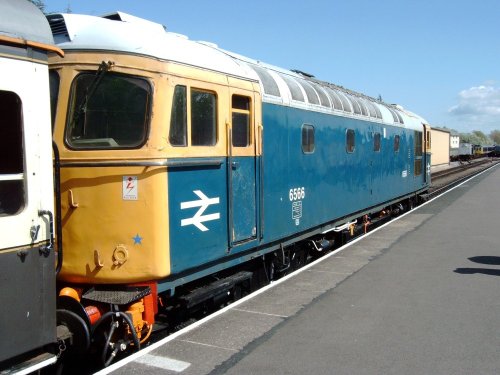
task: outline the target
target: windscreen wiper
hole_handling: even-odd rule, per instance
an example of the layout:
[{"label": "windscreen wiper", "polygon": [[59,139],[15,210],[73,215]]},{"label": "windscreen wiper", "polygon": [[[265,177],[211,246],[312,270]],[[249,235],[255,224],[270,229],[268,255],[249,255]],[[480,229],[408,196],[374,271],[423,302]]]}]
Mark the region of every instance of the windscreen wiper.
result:
[{"label": "windscreen wiper", "polygon": [[[102,61],[92,81],[86,90],[85,96],[79,106],[77,111],[74,112],[70,128],[72,128],[80,119],[85,113],[90,99],[92,97],[104,76],[111,68],[114,63],[111,61],[106,62]],[[83,134],[85,134],[85,129],[83,129]]]}]

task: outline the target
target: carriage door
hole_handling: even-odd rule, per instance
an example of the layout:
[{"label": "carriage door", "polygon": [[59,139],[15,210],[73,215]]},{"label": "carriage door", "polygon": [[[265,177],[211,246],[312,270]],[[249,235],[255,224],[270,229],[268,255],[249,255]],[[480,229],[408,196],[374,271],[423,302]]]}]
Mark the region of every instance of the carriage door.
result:
[{"label": "carriage door", "polygon": [[242,242],[256,238],[256,154],[254,124],[254,97],[252,92],[243,91],[239,92],[231,91],[231,122],[228,127],[228,162],[229,200],[229,232],[230,248]]}]

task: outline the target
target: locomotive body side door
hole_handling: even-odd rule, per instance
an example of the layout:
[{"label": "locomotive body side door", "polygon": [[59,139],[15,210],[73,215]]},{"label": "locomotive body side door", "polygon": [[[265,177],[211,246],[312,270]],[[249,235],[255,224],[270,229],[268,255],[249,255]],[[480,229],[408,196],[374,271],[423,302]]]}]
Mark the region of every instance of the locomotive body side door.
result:
[{"label": "locomotive body side door", "polygon": [[227,125],[228,139],[228,171],[229,247],[231,248],[240,244],[256,238],[257,234],[257,195],[256,150],[255,101],[253,91],[237,89],[230,89],[230,102],[231,108],[230,119]]}]

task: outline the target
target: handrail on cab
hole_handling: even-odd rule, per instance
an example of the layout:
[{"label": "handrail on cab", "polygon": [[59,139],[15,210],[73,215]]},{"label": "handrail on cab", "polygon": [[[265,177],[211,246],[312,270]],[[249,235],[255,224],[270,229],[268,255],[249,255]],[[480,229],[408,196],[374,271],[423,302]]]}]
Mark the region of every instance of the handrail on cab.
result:
[{"label": "handrail on cab", "polygon": [[31,41],[19,38],[10,37],[5,35],[0,35],[0,43],[5,43],[35,48],[51,52],[57,53],[60,57],[64,57],[64,52],[59,48],[55,46],[48,44]]}]

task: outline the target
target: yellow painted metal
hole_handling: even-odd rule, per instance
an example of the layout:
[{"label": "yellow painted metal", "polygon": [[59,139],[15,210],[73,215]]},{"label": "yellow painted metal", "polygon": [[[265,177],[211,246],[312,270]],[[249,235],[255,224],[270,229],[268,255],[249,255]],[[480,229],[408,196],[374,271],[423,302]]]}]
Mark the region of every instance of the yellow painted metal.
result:
[{"label": "yellow painted metal", "polygon": [[[424,124],[425,138],[425,152],[431,152],[432,144],[431,134],[432,134],[431,128],[428,124]],[[449,134],[448,136],[448,142],[449,140]]]},{"label": "yellow painted metal", "polygon": [[[231,97],[233,93],[249,96],[252,100],[252,145],[237,151],[239,156],[260,155],[262,151],[261,140],[262,131],[260,87],[258,83],[193,67],[146,57],[127,54],[66,51],[64,60],[54,55],[49,58],[49,67],[59,73],[60,83],[54,131],[54,138],[58,146],[62,163],[61,178],[64,260],[59,279],[63,281],[92,284],[115,283],[130,283],[160,279],[170,275],[168,189],[167,166],[134,166],[125,164],[132,162],[156,162],[174,158],[215,157],[226,157],[228,153],[226,124],[231,120]],[[71,150],[64,141],[72,81],[81,72],[96,71],[101,61],[113,61],[111,71],[141,77],[148,80],[152,88],[152,108],[147,142],[141,148],[124,150]],[[172,98],[176,84],[209,91],[216,93],[218,106],[217,119],[217,142],[216,146],[176,147],[170,145],[168,139]],[[123,178],[127,176],[136,176],[138,183],[138,200],[126,200],[123,196]],[[122,166],[110,166],[109,163],[122,163]],[[108,166],[99,166],[104,161]]]},{"label": "yellow painted metal", "polygon": [[[168,189],[165,167],[70,167],[61,169],[62,183],[61,187],[64,260],[59,279],[70,282],[101,283],[128,283],[158,279],[170,274],[169,242],[168,231],[169,225],[167,199]],[[123,176],[137,176],[137,200],[123,200]],[[69,190],[73,191],[73,198],[79,206],[72,206],[70,202]]]}]

